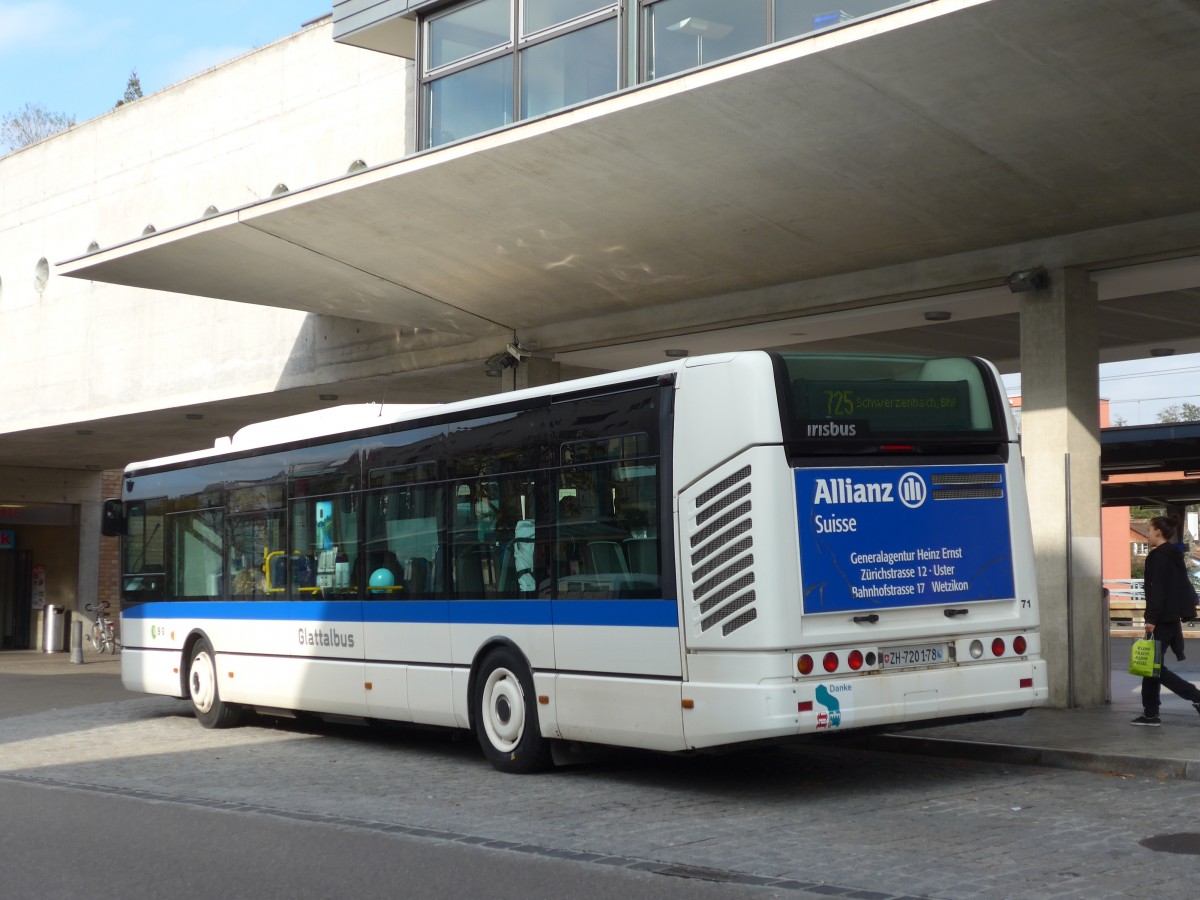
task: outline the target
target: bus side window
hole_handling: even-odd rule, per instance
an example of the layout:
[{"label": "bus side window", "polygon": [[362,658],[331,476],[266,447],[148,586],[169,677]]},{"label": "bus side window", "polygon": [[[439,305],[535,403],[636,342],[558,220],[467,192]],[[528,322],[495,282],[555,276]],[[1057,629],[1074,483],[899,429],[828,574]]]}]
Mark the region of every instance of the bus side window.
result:
[{"label": "bus side window", "polygon": [[164,599],[166,577],[164,561],[165,527],[165,500],[150,500],[129,503],[126,524],[127,530],[123,540],[124,548],[122,590],[125,602],[132,603]]},{"label": "bus side window", "polygon": [[245,513],[235,516],[228,516],[226,520],[226,570],[229,574],[229,590],[233,599],[246,600],[261,600],[274,596],[267,593],[267,562],[273,549],[283,546],[284,522],[282,511]]},{"label": "bus side window", "polygon": [[358,534],[357,495],[347,493],[330,497],[302,497],[293,499],[290,504],[291,543],[290,550],[290,566],[294,576],[291,586],[291,595],[296,598],[319,596],[340,598],[357,596],[361,579],[355,571],[355,558],[358,552]]},{"label": "bus side window", "polygon": [[661,598],[660,548],[657,530],[657,465],[653,459],[630,461],[606,461],[593,465],[564,467],[559,477],[556,564],[559,596],[565,598]]},{"label": "bus side window", "polygon": [[371,491],[366,497],[366,529],[364,537],[362,574],[365,580],[368,599],[432,599],[438,591],[435,582],[435,562],[440,560],[440,548],[445,538],[441,522],[444,487],[439,484],[403,484],[404,472],[392,473],[391,481],[399,485]]},{"label": "bus side window", "polygon": [[223,594],[223,558],[224,510],[219,508],[177,513],[169,516],[172,552],[171,557],[171,576],[172,595],[177,598],[202,599],[216,599]]}]

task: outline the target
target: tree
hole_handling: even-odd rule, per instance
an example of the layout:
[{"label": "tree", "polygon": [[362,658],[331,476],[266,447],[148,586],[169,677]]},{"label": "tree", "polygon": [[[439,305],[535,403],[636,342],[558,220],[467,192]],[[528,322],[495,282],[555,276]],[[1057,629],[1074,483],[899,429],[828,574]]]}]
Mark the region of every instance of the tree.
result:
[{"label": "tree", "polygon": [[118,100],[114,108],[118,108],[123,105],[143,97],[143,93],[139,77],[135,68],[130,73],[122,99]]},{"label": "tree", "polygon": [[74,117],[66,114],[53,112],[40,104],[26,103],[18,112],[6,114],[0,121],[0,144],[4,145],[6,152],[16,150],[55,135],[75,125]]},{"label": "tree", "polygon": [[1164,408],[1158,412],[1157,418],[1160,423],[1195,422],[1200,421],[1200,406],[1187,401]]}]

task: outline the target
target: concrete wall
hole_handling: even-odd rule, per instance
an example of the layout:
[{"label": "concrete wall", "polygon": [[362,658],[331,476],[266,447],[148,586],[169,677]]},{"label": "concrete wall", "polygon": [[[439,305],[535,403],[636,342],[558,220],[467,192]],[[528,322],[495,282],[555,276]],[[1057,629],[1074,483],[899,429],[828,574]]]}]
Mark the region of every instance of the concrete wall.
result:
[{"label": "concrete wall", "polygon": [[[300,312],[109,286],[55,276],[54,263],[83,255],[93,241],[105,248],[138,237],[149,223],[161,229],[200,218],[210,205],[224,211],[268,197],[279,182],[294,190],[342,175],[356,158],[374,165],[404,156],[406,129],[406,61],[336,44],[327,21],[0,159],[0,333],[4,334],[4,378],[0,380],[0,433],[252,394],[275,389],[287,368],[305,370],[293,360],[308,316]],[[44,258],[50,276],[39,291],[36,269]]]}]

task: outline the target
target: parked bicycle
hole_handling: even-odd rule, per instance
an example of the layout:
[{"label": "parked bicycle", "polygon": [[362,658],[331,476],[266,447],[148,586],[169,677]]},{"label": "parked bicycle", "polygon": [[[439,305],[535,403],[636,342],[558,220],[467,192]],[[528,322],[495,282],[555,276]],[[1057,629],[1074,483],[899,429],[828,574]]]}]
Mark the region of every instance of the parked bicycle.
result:
[{"label": "parked bicycle", "polygon": [[121,645],[115,634],[115,621],[108,612],[110,605],[109,601],[100,601],[95,604],[89,604],[85,606],[86,610],[97,615],[90,634],[86,636],[97,653],[109,652],[115,655],[121,649]]}]

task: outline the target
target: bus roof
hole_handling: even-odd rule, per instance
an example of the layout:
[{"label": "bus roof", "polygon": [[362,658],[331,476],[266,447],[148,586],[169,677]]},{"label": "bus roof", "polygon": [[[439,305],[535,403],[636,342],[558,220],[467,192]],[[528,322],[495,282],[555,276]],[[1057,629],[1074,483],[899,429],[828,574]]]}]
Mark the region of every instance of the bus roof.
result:
[{"label": "bus roof", "polygon": [[292,442],[333,436],[419,419],[435,411],[438,415],[479,410],[520,400],[615,384],[673,373],[686,366],[713,364],[761,351],[745,351],[690,358],[498,394],[441,404],[360,404],[339,406],[247,425],[230,437],[218,437],[212,447],[129,464],[125,471],[131,472],[200,460],[232,453],[244,452]]}]

